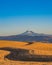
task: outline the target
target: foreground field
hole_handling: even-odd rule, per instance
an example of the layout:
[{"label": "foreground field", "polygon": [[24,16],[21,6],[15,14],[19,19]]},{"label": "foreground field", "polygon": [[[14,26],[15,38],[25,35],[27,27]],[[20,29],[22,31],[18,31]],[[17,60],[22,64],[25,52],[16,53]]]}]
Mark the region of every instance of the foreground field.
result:
[{"label": "foreground field", "polygon": [[[39,62],[35,61],[37,62],[33,61],[18,61],[12,60],[5,58],[4,57],[9,54],[10,54],[10,50],[9,52],[10,49],[7,48],[22,49],[29,50],[30,55],[31,54],[42,55],[47,55],[51,56],[52,54],[52,44],[48,43],[39,42],[35,42],[31,44],[27,45],[29,44],[26,42],[22,42],[12,41],[8,41],[0,40],[0,65],[52,65],[52,61],[50,62]],[[13,50],[14,49],[12,49],[12,50]],[[8,51],[7,52],[7,50],[8,50]],[[15,54],[15,53],[14,52],[14,54]]]}]

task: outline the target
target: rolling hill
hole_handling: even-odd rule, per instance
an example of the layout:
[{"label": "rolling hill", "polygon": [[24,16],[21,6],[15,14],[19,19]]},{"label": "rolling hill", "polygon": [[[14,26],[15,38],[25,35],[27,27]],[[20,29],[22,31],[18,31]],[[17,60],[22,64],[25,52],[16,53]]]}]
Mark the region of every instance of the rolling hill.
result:
[{"label": "rolling hill", "polygon": [[0,65],[18,65],[16,64],[21,65],[52,65],[52,44],[48,43],[38,42],[33,42],[33,43],[28,45],[28,42],[22,42],[16,41],[12,41],[0,40]]}]

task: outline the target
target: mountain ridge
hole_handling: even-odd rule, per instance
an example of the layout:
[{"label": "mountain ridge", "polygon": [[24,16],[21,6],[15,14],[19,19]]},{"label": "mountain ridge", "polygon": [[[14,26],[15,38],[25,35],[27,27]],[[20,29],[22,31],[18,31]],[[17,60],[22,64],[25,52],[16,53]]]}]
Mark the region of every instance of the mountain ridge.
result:
[{"label": "mountain ridge", "polygon": [[41,33],[37,33],[32,31],[28,31],[28,30],[18,35],[22,35],[33,36],[52,36],[52,35],[48,34]]},{"label": "mountain ridge", "polygon": [[38,41],[39,42],[51,42],[52,44],[52,35],[43,34],[35,33],[31,31],[27,31],[23,33],[18,35],[6,36],[2,37],[1,35],[0,40],[6,40],[17,41],[30,42]]}]

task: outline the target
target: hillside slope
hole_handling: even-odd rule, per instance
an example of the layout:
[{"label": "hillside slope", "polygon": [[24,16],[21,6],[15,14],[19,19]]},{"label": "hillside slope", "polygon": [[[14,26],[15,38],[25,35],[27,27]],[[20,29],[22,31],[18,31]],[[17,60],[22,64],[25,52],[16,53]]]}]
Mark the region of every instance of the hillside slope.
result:
[{"label": "hillside slope", "polygon": [[[0,65],[12,65],[10,64],[14,65],[18,65],[16,64],[21,65],[52,65],[52,62],[45,62],[33,61],[35,62],[31,61],[32,62],[28,61],[23,62],[25,61],[18,61],[20,60],[16,61],[14,60],[17,59],[17,57],[18,53],[16,52],[20,51],[20,54],[23,54],[25,53],[26,56],[26,53],[30,54],[33,55],[31,54],[38,55],[37,57],[41,56],[42,54],[43,56],[41,57],[45,57],[44,56],[45,55],[50,56],[51,59],[52,53],[52,44],[48,43],[38,42],[34,42],[31,44],[30,44],[27,42],[22,42],[12,41],[8,41],[0,40]],[[22,50],[22,53],[21,52]],[[35,56],[35,58],[36,58],[36,57]],[[7,60],[7,58],[8,58],[8,59]],[[14,59],[14,58],[15,58],[16,59]],[[13,60],[12,61],[12,59],[13,59]],[[23,53],[23,52],[24,52],[24,53]]]}]

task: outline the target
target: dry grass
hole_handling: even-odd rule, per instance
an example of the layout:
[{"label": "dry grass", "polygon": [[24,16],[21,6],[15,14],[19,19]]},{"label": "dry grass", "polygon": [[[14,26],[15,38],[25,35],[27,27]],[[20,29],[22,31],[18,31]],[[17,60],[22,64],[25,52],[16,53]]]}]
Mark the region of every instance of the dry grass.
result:
[{"label": "dry grass", "polygon": [[[38,55],[52,55],[52,44],[48,43],[36,42],[34,42],[34,43],[30,45],[25,45],[29,43],[25,42],[21,42],[13,41],[8,41],[0,40],[0,48],[5,47],[18,48],[31,50],[30,51],[29,50],[30,54],[33,49],[35,54],[36,53]],[[52,65],[52,62],[26,62],[18,61],[14,61],[6,59],[4,59],[4,55],[5,56],[11,52],[8,51],[0,50],[0,65]]]}]

